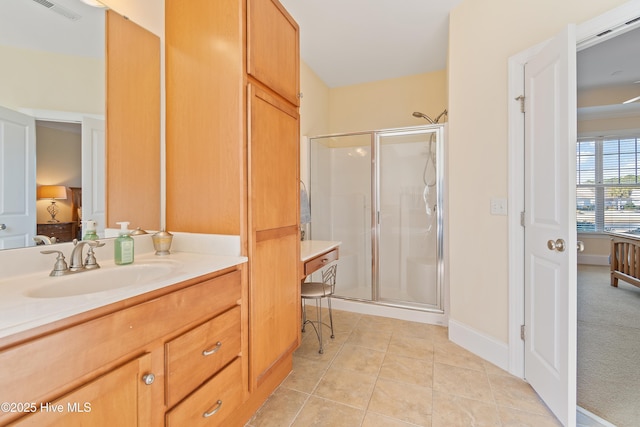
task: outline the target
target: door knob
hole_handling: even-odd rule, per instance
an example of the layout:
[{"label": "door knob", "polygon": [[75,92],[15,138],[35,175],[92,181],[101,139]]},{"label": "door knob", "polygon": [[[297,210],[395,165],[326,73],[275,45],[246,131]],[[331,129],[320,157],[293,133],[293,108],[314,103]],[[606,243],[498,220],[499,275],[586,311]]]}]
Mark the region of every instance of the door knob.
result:
[{"label": "door knob", "polygon": [[584,250],[584,243],[581,241],[577,241],[577,251],[579,252],[583,252]]},{"label": "door knob", "polygon": [[6,224],[2,223],[1,225],[0,223],[0,230],[5,230],[6,228]]},{"label": "door knob", "polygon": [[557,239],[556,241],[550,240],[547,242],[547,246],[549,250],[554,250],[558,252],[563,252],[565,249],[565,241],[562,239]]}]

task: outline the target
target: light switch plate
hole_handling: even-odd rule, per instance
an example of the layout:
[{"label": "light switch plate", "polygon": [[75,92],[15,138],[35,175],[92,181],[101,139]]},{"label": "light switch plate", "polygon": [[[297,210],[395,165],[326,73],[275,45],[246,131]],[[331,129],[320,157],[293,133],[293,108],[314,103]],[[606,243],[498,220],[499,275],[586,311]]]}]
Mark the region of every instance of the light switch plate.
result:
[{"label": "light switch plate", "polygon": [[493,215],[507,215],[507,199],[491,198],[490,203],[490,213]]}]

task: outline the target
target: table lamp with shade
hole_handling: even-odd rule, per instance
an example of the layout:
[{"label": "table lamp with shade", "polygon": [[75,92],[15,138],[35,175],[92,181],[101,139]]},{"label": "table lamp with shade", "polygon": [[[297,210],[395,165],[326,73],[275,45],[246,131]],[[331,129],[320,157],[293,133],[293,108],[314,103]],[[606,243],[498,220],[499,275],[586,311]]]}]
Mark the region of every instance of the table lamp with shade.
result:
[{"label": "table lamp with shade", "polygon": [[59,209],[56,204],[56,200],[67,200],[67,190],[65,186],[57,185],[43,185],[38,188],[37,193],[38,199],[51,199],[51,204],[47,208],[48,213],[51,215],[51,219],[48,222],[52,223],[61,222],[54,217],[59,213]]}]

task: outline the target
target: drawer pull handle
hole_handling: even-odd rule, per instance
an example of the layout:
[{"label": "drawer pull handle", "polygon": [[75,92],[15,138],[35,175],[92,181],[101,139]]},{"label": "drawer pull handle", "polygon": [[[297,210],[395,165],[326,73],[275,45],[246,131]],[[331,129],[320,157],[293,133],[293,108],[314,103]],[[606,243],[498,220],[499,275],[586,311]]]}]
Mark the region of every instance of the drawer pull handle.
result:
[{"label": "drawer pull handle", "polygon": [[220,341],[218,341],[213,349],[209,350],[204,350],[202,353],[203,356],[208,356],[215,353],[221,348],[222,344]]},{"label": "drawer pull handle", "polygon": [[324,264],[327,263],[329,261],[328,258],[324,258],[320,261]]},{"label": "drawer pull handle", "polygon": [[217,413],[221,408],[223,402],[221,401],[223,400],[219,400],[216,402],[216,406],[209,411],[203,413],[203,417],[206,418],[207,418]]}]

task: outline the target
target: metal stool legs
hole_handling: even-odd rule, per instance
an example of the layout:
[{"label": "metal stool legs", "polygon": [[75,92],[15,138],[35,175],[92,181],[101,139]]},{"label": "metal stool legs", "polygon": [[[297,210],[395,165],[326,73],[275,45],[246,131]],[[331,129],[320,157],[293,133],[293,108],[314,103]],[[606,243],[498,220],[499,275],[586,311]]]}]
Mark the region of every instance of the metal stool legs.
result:
[{"label": "metal stool legs", "polygon": [[[312,325],[318,338],[320,346],[318,351],[321,355],[324,351],[322,333],[323,325],[331,328],[331,339],[335,338],[333,324],[333,320],[331,302],[331,295],[333,295],[335,288],[335,282],[337,265],[334,264],[322,271],[322,282],[306,282],[302,283],[301,295],[302,299],[302,332],[305,332],[305,327],[307,323]],[[316,299],[316,320],[309,320],[307,317],[305,299]],[[328,325],[322,321],[322,299],[327,298],[330,324]]]},{"label": "metal stool legs", "polygon": [[333,324],[331,304],[331,297],[327,298],[330,324],[323,323],[322,316],[322,304],[321,302],[322,298],[314,298],[316,301],[316,320],[308,320],[306,312],[306,305],[303,298],[302,303],[302,311],[303,315],[302,332],[305,332],[306,324],[310,324],[313,327],[319,342],[319,353],[324,354],[323,337],[322,339],[323,334],[322,327],[324,325],[330,328],[331,332],[331,338],[335,339]]}]

